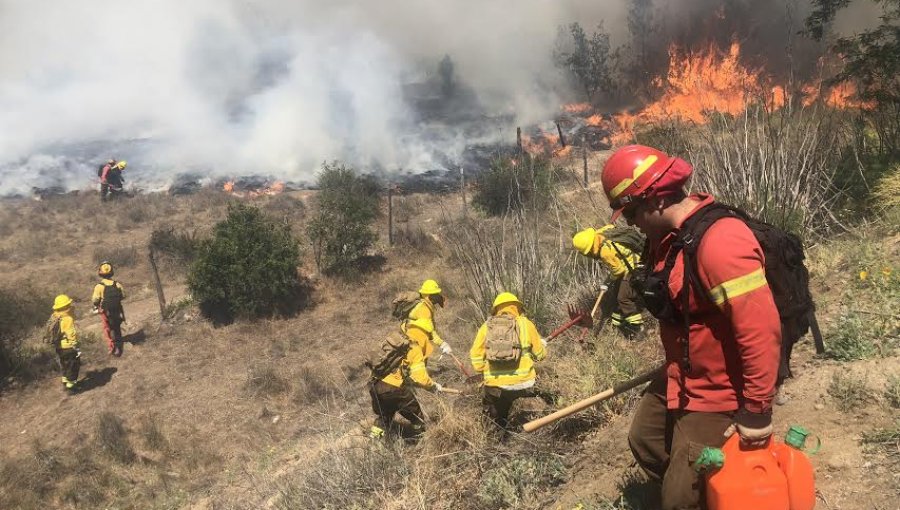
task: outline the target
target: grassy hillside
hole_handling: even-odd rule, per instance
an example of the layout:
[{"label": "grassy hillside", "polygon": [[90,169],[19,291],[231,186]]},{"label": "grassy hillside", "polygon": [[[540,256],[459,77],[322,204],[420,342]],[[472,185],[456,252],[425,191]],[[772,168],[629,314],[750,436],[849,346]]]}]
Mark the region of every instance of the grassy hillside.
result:
[{"label": "grassy hillside", "polygon": [[[500,248],[519,253],[517,241],[535,246],[531,258],[515,259],[543,272],[530,284],[542,334],[564,321],[564,304],[588,302],[603,275],[570,254],[567,237],[577,225],[598,224],[608,216],[596,191],[563,182],[559,203],[532,224],[479,218],[465,222],[459,195],[397,197],[398,244],[388,247],[382,224],[375,251],[385,257],[384,265],[351,281],[319,276],[308,249],[301,270],[314,284],[311,307],[292,318],[213,327],[186,298],[184,264],[163,259],[160,272],[169,302],[179,303],[171,319],[161,322],[145,249],[153,231],[161,227],[206,236],[235,198],[213,191],[182,197],[150,195],[102,206],[94,195],[70,195],[39,201],[16,200],[0,203],[0,288],[44,299],[64,291],[73,296],[84,345],[86,391],[70,397],[62,393],[51,357],[39,343],[36,330],[20,347],[15,371],[0,389],[0,508],[394,508],[398,509],[571,508],[654,508],[653,495],[633,463],[624,438],[638,391],[610,401],[531,435],[517,434],[502,444],[481,422],[479,390],[468,385],[450,358],[436,359],[429,366],[435,380],[465,392],[457,397],[419,393],[430,427],[418,445],[372,442],[366,435],[371,415],[363,357],[390,330],[389,303],[396,291],[413,289],[426,277],[438,278],[450,301],[436,319],[442,335],[464,359],[484,310],[480,287],[472,281],[460,251],[485,249],[480,243],[502,233],[525,236]],[[900,238],[896,224],[879,223],[811,247],[809,261],[830,357],[818,359],[807,341],[795,352],[796,379],[787,383],[788,403],[776,409],[776,429],[780,435],[793,423],[801,423],[823,439],[823,450],[813,458],[823,507],[850,509],[890,508],[900,495],[898,437],[900,398],[897,309],[900,304]],[[520,424],[654,366],[662,357],[654,330],[631,342],[606,329],[580,343],[575,330],[550,344],[551,356],[539,369],[539,386],[556,399],[552,405],[533,398],[517,403],[512,419]],[[128,294],[125,355],[120,359],[106,357],[97,317],[88,314],[96,262],[111,259]],[[298,237],[305,235],[311,193],[300,192],[251,201],[269,214],[287,220]],[[504,268],[503,278],[525,278],[524,273]]]}]

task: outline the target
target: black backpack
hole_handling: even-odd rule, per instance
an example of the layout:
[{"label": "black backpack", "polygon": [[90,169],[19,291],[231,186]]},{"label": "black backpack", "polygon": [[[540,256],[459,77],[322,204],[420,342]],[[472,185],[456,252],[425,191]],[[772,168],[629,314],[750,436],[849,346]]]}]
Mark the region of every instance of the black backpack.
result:
[{"label": "black backpack", "polygon": [[102,177],[103,171],[106,166],[106,164],[103,164],[98,167],[97,175],[98,177]]},{"label": "black backpack", "polygon": [[113,283],[109,285],[103,284],[104,288],[101,306],[107,317],[113,317],[118,318],[124,315],[123,312],[122,301],[124,296],[121,290],[114,280]]},{"label": "black backpack", "polygon": [[[797,236],[750,216],[740,209],[715,202],[701,209],[689,217],[682,225],[668,255],[662,270],[657,273],[647,274],[648,268],[643,268],[643,273],[636,279],[647,309],[661,321],[673,323],[681,322],[689,329],[690,320],[687,313],[679,313],[669,297],[667,285],[678,252],[684,252],[685,265],[683,290],[693,286],[696,290],[701,288],[696,259],[696,253],[703,236],[712,224],[723,218],[731,217],[740,219],[750,228],[764,252],[766,277],[779,313],[782,332],[782,356],[779,372],[779,381],[791,376],[789,362],[793,345],[811,329],[818,354],[824,352],[824,345],[815,316],[815,305],[809,289],[809,273],[804,264],[805,255],[801,241]],[[688,341],[683,344],[683,363],[688,370],[690,366]],[[689,293],[684,291],[680,294],[681,310],[688,310]],[[645,249],[644,260],[649,260],[649,255]],[[704,291],[697,294],[706,296]]]}]

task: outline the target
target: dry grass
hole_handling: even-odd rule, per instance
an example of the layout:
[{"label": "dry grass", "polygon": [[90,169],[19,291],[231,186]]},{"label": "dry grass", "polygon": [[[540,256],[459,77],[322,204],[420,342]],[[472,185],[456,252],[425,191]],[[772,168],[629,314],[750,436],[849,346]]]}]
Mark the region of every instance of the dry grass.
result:
[{"label": "dry grass", "polygon": [[136,459],[136,455],[132,447],[128,436],[128,432],[125,428],[123,420],[114,414],[109,412],[103,412],[98,418],[94,439],[98,449],[116,461],[125,464],[130,464]]}]

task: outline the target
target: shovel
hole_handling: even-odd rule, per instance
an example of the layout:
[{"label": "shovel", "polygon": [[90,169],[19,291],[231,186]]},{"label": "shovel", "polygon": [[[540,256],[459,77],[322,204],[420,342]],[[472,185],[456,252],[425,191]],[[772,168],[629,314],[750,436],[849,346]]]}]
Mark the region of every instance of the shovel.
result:
[{"label": "shovel", "polygon": [[583,410],[598,403],[625,392],[650,381],[664,374],[665,364],[653,370],[637,376],[634,378],[614,386],[602,392],[559,410],[551,414],[526,423],[523,427],[524,432],[532,432],[542,427]]}]

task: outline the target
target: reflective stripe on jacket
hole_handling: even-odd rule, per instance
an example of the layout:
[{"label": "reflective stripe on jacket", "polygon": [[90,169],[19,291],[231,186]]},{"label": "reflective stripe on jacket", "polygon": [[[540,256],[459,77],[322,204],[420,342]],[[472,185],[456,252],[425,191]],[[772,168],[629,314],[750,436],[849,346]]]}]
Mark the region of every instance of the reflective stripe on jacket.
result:
[{"label": "reflective stripe on jacket", "polygon": [[485,360],[486,350],[487,323],[483,324],[478,331],[470,351],[470,360],[475,371],[483,373],[485,386],[500,387],[519,385],[534,380],[536,376],[534,368],[534,362],[543,360],[547,354],[536,327],[526,316],[518,314],[517,304],[509,304],[499,309],[494,315],[508,314],[516,318],[522,354],[516,366],[498,365],[492,366],[491,362]]},{"label": "reflective stripe on jacket", "polygon": [[434,305],[427,299],[423,298],[419,302],[410,312],[408,316],[410,320],[427,320],[431,325],[432,332],[431,335],[431,340],[433,344],[439,346],[444,342],[437,332],[436,327],[434,324]]},{"label": "reflective stripe on jacket", "polygon": [[[781,335],[779,315],[764,273],[764,254],[754,234],[744,222],[735,218],[723,218],[709,227],[698,246],[697,257],[698,278],[707,296],[697,295],[697,289],[691,288],[688,314],[691,320],[689,340],[691,371],[684,374],[681,364],[684,325],[660,322],[660,333],[666,355],[668,383],[667,392],[668,408],[707,412],[735,411],[742,406],[754,413],[766,412],[771,409],[779,363]],[[678,253],[668,284],[670,297],[680,310],[684,270],[683,253]],[[651,247],[650,257],[655,271],[661,270],[676,233],[672,232]],[[699,204],[687,217],[714,201],[710,195],[693,195]]]}]

